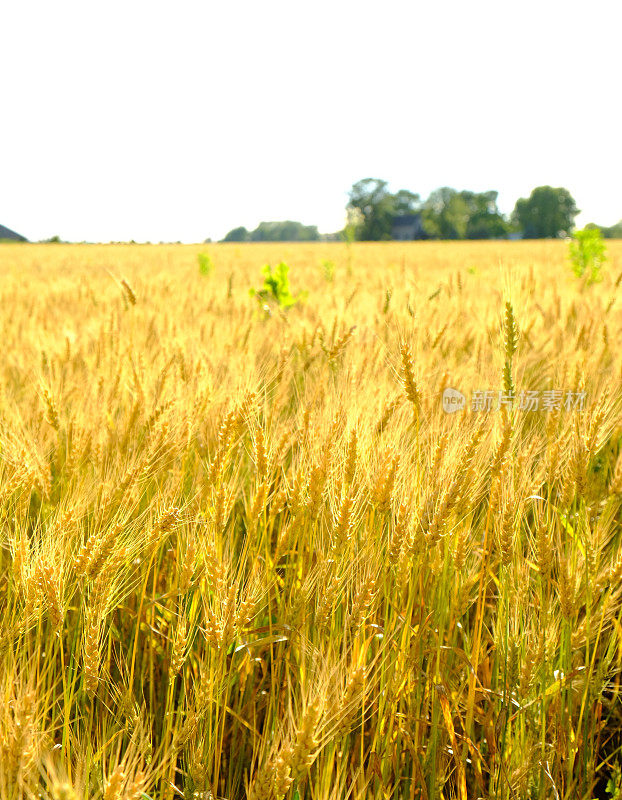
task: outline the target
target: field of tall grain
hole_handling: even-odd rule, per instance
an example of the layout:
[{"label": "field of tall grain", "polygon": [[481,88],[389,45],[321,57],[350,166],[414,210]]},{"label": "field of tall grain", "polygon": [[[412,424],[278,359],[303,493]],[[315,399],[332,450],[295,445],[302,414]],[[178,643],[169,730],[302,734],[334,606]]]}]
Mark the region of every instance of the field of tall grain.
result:
[{"label": "field of tall grain", "polygon": [[[161,246],[0,245],[0,799],[270,800],[620,797],[622,755],[622,530],[622,242],[611,242],[605,280],[586,288],[570,273],[564,242]],[[307,294],[287,311],[248,290],[262,288],[262,265],[288,263],[293,294]],[[445,414],[441,393],[449,386],[465,395],[465,409]],[[197,254],[209,255],[202,273]]]}]

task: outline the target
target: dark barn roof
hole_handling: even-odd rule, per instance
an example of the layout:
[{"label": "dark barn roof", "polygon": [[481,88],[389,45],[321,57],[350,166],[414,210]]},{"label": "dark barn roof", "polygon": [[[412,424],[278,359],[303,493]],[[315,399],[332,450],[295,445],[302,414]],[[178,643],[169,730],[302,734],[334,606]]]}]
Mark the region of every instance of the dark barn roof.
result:
[{"label": "dark barn roof", "polygon": [[6,240],[26,242],[27,240],[26,238],[0,224],[0,240]]}]

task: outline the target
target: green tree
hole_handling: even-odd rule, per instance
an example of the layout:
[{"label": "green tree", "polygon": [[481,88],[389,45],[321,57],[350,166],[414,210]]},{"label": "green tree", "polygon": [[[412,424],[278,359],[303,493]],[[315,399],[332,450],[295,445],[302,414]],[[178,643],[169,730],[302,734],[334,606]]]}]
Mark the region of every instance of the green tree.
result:
[{"label": "green tree", "polygon": [[463,190],[460,195],[467,205],[468,209],[468,220],[465,235],[466,239],[487,239],[504,237],[508,232],[508,223],[497,207],[498,192],[493,190],[477,193]]},{"label": "green tree", "polygon": [[602,229],[603,234],[604,238],[622,239],[622,220],[612,226],[606,227]]},{"label": "green tree", "polygon": [[393,222],[395,216],[417,212],[420,206],[420,198],[418,194],[403,189],[394,194],[389,192],[387,181],[375,178],[366,178],[354,184],[349,193],[349,200],[347,208],[349,221],[355,221],[355,231],[357,239],[367,241],[391,240],[392,236]]},{"label": "green tree", "polygon": [[421,206],[420,195],[407,190],[402,189],[393,195],[394,205],[394,213],[397,215],[404,215],[416,213],[420,210]]},{"label": "green tree", "polygon": [[261,222],[256,229],[249,234],[251,241],[279,241],[283,242],[288,241],[315,241],[319,240],[319,233],[316,226],[306,226],[299,222],[288,220],[285,221]]},{"label": "green tree", "polygon": [[372,178],[366,178],[354,184],[349,193],[348,211],[351,218],[356,218],[359,211],[355,237],[360,240],[379,240],[390,239],[394,209],[393,197],[388,190],[388,183],[384,180]]},{"label": "green tree", "polygon": [[250,235],[248,230],[245,227],[241,226],[233,229],[228,232],[222,241],[225,242],[245,242],[250,240]]},{"label": "green tree", "polygon": [[520,198],[517,202],[511,220],[516,223],[522,231],[525,238],[555,238],[569,234],[574,226],[574,219],[579,212],[575,202],[568,190],[564,188],[556,188],[549,186],[541,186],[534,189],[529,198]]},{"label": "green tree", "polygon": [[442,187],[433,191],[423,205],[423,219],[425,231],[431,238],[446,239],[461,239],[465,237],[469,220],[469,205],[459,192],[449,187]]},{"label": "green tree", "polygon": [[593,223],[589,223],[584,227],[587,229],[598,229],[601,231],[603,238],[610,239],[622,239],[622,220],[612,226],[598,226]]}]

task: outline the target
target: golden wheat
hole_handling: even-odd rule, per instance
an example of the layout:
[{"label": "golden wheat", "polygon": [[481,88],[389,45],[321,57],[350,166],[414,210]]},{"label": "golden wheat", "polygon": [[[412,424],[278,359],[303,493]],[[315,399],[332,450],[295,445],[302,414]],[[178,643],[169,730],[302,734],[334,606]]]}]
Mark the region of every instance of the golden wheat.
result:
[{"label": "golden wheat", "polygon": [[[585,288],[571,276],[564,242],[157,246],[0,245],[0,295],[3,302],[0,421],[0,800],[276,799],[299,800],[478,797],[594,798],[616,783],[620,761],[620,622],[622,615],[622,361],[615,345],[622,335],[618,290],[622,266],[622,244],[609,243],[610,270],[601,283]],[[292,294],[306,289],[307,297],[287,310],[248,292],[261,287],[261,266],[284,260],[291,266]],[[451,388],[464,394],[464,408],[446,414],[441,399]],[[215,267],[209,276],[200,274],[196,255],[208,251]],[[318,267],[326,256],[336,265],[331,282]]]}]

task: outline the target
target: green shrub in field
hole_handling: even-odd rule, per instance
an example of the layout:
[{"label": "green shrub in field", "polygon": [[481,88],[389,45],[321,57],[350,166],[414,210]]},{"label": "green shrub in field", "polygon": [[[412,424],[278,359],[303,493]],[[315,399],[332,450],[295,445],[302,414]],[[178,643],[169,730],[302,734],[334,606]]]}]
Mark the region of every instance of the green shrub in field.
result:
[{"label": "green shrub in field", "polygon": [[198,256],[199,270],[201,275],[208,276],[213,272],[214,268],[214,264],[209,254],[203,253],[199,253]]},{"label": "green shrub in field", "polygon": [[601,270],[606,259],[606,252],[600,229],[596,228],[585,228],[574,233],[570,244],[569,253],[573,272],[577,277],[585,280],[586,286],[602,280]]},{"label": "green shrub in field", "polygon": [[289,266],[284,262],[280,262],[274,269],[268,264],[263,267],[262,272],[264,279],[263,287],[259,290],[251,289],[250,292],[251,296],[255,296],[260,300],[271,300],[277,303],[280,308],[285,309],[290,308],[305,297],[307,293],[299,293],[295,296],[292,294],[289,282]]},{"label": "green shrub in field", "polygon": [[324,278],[327,282],[333,282],[335,275],[335,268],[336,266],[334,261],[327,259],[322,259],[320,263],[322,270]]}]

